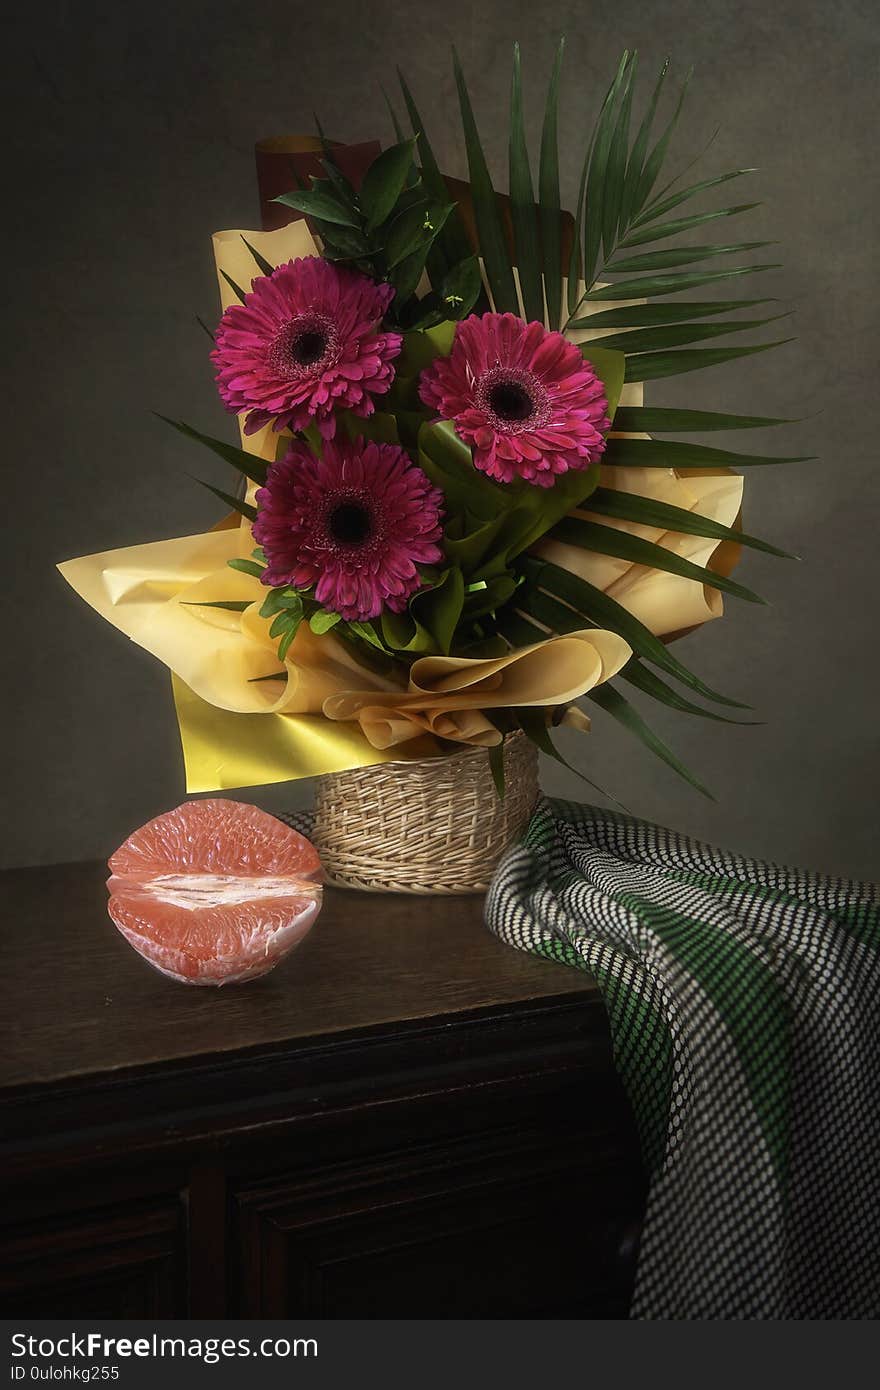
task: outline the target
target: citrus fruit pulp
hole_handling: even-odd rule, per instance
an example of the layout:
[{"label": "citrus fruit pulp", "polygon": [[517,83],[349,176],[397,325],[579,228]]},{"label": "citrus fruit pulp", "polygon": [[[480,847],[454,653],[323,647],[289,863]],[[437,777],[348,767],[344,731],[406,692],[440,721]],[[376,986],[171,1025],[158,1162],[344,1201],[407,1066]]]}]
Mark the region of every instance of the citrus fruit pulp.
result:
[{"label": "citrus fruit pulp", "polygon": [[254,806],[218,798],[190,801],[152,820],[131,835],[109,859],[109,914],[120,932],[139,953],[161,972],[184,983],[211,985],[245,981],[267,973],[303,939],[321,909],[320,860],[313,846],[305,837]]}]

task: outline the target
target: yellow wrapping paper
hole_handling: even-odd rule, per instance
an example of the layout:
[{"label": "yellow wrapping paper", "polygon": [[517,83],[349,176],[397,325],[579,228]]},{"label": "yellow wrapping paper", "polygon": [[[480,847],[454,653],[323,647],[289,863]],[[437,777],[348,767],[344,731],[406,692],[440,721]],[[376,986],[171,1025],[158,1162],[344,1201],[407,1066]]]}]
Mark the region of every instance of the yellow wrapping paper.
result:
[{"label": "yellow wrapping paper", "polygon": [[[257,579],[228,568],[229,558],[249,556],[253,547],[249,523],[228,518],[207,534],[152,543],[72,560],[58,567],[71,585],[97,612],[170,667],[189,792],[207,791],[276,782],[398,759],[431,757],[442,750],[438,738],[482,747],[499,742],[500,735],[483,710],[518,706],[560,708],[616,673],[631,655],[630,647],[614,633],[592,630],[555,637],[489,662],[426,656],[413,664],[406,687],[365,670],[331,633],[317,639],[304,623],[282,664],[258,610],[265,592]],[[718,591],[688,580],[545,541],[536,550],[607,591],[662,637],[721,614]],[[670,469],[603,469],[603,485],[660,498],[731,525],[739,510],[743,479],[726,471],[682,478]],[[245,289],[254,277],[254,263],[243,236],[273,265],[319,250],[303,221],[272,232],[220,232],[213,239],[222,307],[235,299],[221,271]],[[699,564],[717,563],[719,544],[602,518],[603,522],[648,537]],[[244,449],[271,462],[289,435],[265,430],[241,438]],[[642,386],[625,385],[621,404],[641,405]],[[243,613],[203,605],[228,601],[250,604]],[[569,717],[579,728],[589,728],[588,718],[573,710]]]}]

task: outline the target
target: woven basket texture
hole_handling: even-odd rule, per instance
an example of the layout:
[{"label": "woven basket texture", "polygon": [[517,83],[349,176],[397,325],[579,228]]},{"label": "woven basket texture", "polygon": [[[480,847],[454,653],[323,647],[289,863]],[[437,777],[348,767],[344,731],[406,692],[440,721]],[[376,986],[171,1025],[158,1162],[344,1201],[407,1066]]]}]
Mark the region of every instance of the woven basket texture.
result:
[{"label": "woven basket texture", "polygon": [[526,826],[539,796],[536,749],[523,734],[508,735],[504,745],[505,795],[502,801],[495,791],[486,748],[471,749],[445,757],[415,762],[397,762],[342,772],[317,778],[314,820],[311,835],[323,862],[327,882],[339,886],[370,891],[422,894],[466,894],[486,891],[500,857]]}]

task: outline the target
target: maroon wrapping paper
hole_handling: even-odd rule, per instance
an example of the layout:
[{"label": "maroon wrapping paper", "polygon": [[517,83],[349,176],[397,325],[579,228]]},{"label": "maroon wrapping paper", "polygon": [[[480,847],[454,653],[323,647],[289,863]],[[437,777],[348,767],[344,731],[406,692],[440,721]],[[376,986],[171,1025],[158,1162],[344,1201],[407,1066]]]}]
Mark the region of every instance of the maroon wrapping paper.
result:
[{"label": "maroon wrapping paper", "polygon": [[[255,154],[263,231],[273,231],[301,218],[302,214],[272,200],[297,188],[297,177],[308,187],[310,176],[327,177],[320,163],[322,146],[318,137],[293,135],[264,138],[255,145]],[[380,143],[372,141],[354,145],[328,142],[333,149],[335,160],[343,174],[358,188],[367,169],[381,151]]]}]

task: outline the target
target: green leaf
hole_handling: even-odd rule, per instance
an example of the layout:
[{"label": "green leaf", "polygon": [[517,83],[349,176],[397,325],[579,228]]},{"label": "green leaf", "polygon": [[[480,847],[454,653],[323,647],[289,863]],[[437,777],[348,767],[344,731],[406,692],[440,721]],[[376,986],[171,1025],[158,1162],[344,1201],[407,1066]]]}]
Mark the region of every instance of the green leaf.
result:
[{"label": "green leaf", "polygon": [[687,73],[681,89],[677,106],[669,123],[648,157],[642,170],[635,198],[634,208],[639,210],[643,207],[654,185],[662,167],[668,147],[682,110],[693,71],[691,68]]},{"label": "green leaf", "polygon": [[718,219],[731,217],[753,209],[760,205],[758,201],[705,212],[657,225],[650,224],[640,230],[631,232],[621,243],[622,248],[629,248],[681,234],[693,228]]},{"label": "green leaf", "polygon": [[263,460],[239,448],[201,433],[184,422],[156,413],[158,418],[185,436],[202,444],[251,480],[262,486],[266,483],[268,472],[268,464]]},{"label": "green leaf", "polygon": [[250,521],[256,520],[257,514],[257,509],[243,500],[216,487],[201,479],[195,478],[193,479],[232,509]]},{"label": "green leaf", "polygon": [[599,487],[588,499],[588,507],[590,512],[678,533],[729,541],[779,557],[793,559],[797,557],[766,542],[692,511],[637,494]]},{"label": "green leaf", "polygon": [[250,560],[238,557],[234,557],[226,561],[228,567],[256,578],[261,579],[265,569],[265,567]]},{"label": "green leaf", "polygon": [[620,407],[615,418],[615,429],[628,433],[709,432],[723,430],[761,428],[796,422],[785,418],[752,416],[664,407]]},{"label": "green leaf", "polygon": [[355,213],[346,207],[333,195],[323,189],[313,187],[308,190],[283,194],[272,200],[301,212],[309,218],[345,227],[360,229],[360,223]]},{"label": "green leaf", "polygon": [[327,224],[321,224],[320,228],[323,244],[322,256],[330,261],[369,260],[375,253],[370,243],[360,231],[346,227]]},{"label": "green leaf", "polygon": [[567,305],[569,317],[575,313],[581,301],[579,285],[583,266],[581,246],[583,239],[584,211],[586,198],[586,187],[591,151],[589,146],[583,162],[579,184],[575,217],[575,223],[567,282]]},{"label": "green leaf", "polygon": [[[642,656],[695,692],[714,702],[737,708],[749,708],[740,702],[719,694],[684,666],[650,630],[614,599],[579,577],[549,563],[526,560],[525,570],[532,584],[555,595],[592,623],[607,627],[624,638],[636,654]],[[519,608],[527,612],[527,594],[516,601]]]},{"label": "green leaf", "polygon": [[290,612],[285,610],[277,613],[269,629],[269,636],[274,639],[282,636],[292,627],[297,628],[302,616],[302,612]]},{"label": "green leaf", "polygon": [[479,263],[476,257],[471,256],[455,264],[444,276],[439,286],[438,295],[443,305],[446,318],[461,319],[471,312],[481,293],[482,285]]},{"label": "green leaf", "polygon": [[309,621],[309,625],[313,633],[317,635],[321,635],[329,631],[341,621],[341,616],[337,613],[333,613],[322,609],[313,613]]},{"label": "green leaf", "polygon": [[[698,323],[691,326],[678,324],[639,329],[613,334],[606,334],[597,340],[598,345],[627,354],[650,352],[684,345],[716,337],[759,328],[789,315],[779,314],[760,319],[727,321],[723,323]],[[593,344],[585,342],[578,345],[583,349]]]},{"label": "green leaf", "polygon": [[544,322],[544,299],[541,251],[538,233],[538,220],[525,135],[522,100],[520,50],[518,42],[514,48],[509,141],[509,194],[518,272],[524,314],[527,321]]},{"label": "green leaf", "polygon": [[617,237],[625,190],[625,182],[633,88],[638,62],[638,54],[633,52],[621,83],[619,105],[608,154],[603,192],[603,246],[606,257],[612,254]]},{"label": "green leaf", "polygon": [[385,654],[386,650],[371,622],[349,621],[346,625],[349,632],[360,638],[363,642]]},{"label": "green leaf", "polygon": [[759,241],[724,245],[712,245],[690,246],[679,248],[668,248],[646,254],[614,261],[605,268],[611,273],[632,273],[678,267],[696,263],[722,255],[735,254],[761,248],[775,243],[767,241]]},{"label": "green leaf", "polygon": [[359,202],[366,219],[367,232],[373,231],[389,217],[404,189],[413,160],[415,141],[411,139],[402,141],[379,154],[366,171],[359,193]]},{"label": "green leaf", "polygon": [[722,575],[689,561],[660,545],[625,531],[581,518],[571,516],[563,519],[550,534],[553,540],[673,574],[712,587],[749,602],[762,604],[766,602],[751,590]]},{"label": "green leaf", "polygon": [[779,262],[735,267],[719,271],[693,272],[676,272],[616,282],[591,291],[584,297],[591,301],[624,300],[675,293],[730,279],[771,269],[779,268]]},{"label": "green leaf", "polygon": [[463,73],[457,55],[453,49],[455,76],[458,92],[468,163],[475,218],[478,232],[481,252],[496,311],[519,314],[519,305],[500,211],[480,140]]},{"label": "green leaf", "polygon": [[497,745],[490,745],[488,749],[488,757],[491,773],[498,798],[503,801],[505,796],[504,738]]},{"label": "green leaf", "polygon": [[619,801],[566,760],[560,753],[553,742],[547,724],[547,710],[542,708],[517,708],[514,712],[519,725],[530,740],[540,751],[573,773],[601,795],[626,811]]},{"label": "green leaf", "polygon": [[290,622],[282,635],[278,648],[278,656],[281,661],[285,660],[289,649],[296,636],[302,621],[302,615],[300,615]]},{"label": "green leaf", "polygon": [[625,378],[626,382],[638,382],[662,378],[719,365],[738,358],[759,354],[785,344],[793,340],[789,338],[759,345],[718,349],[699,349],[639,354],[627,359]]},{"label": "green leaf", "polygon": [[560,39],[547,93],[540,153],[539,176],[539,212],[544,280],[547,308],[547,324],[551,330],[559,329],[562,303],[561,248],[561,204],[559,178],[558,137],[558,101],[560,74],[564,48],[564,39]]},{"label": "green leaf", "polygon": [[410,611],[414,619],[431,634],[437,651],[443,655],[448,655],[451,649],[456,627],[461,616],[465,593],[464,581],[461,570],[454,566],[445,572],[437,584],[419,590],[410,601]]},{"label": "green leaf", "polygon": [[599,310],[583,318],[569,322],[568,327],[576,330],[659,326],[713,316],[777,301],[771,298],[761,299],[704,301],[685,301],[660,304],[645,304],[625,305],[609,309]]},{"label": "green leaf", "polygon": [[216,609],[241,613],[247,610],[251,605],[251,601],[181,601],[181,606],[201,606]]},{"label": "green leaf", "polygon": [[439,205],[425,201],[406,209],[395,218],[388,229],[385,241],[384,252],[388,268],[393,269],[408,257],[421,250],[424,256],[453,210],[453,204]]},{"label": "green leaf", "polygon": [[667,213],[702,192],[741,176],[757,172],[756,168],[744,168],[703,180],[665,199],[656,198],[634,221],[634,226],[639,227]]},{"label": "green leaf", "polygon": [[716,711],[710,710],[698,705],[682,696],[636,658],[632,657],[622,669],[619,675],[647,695],[674,710],[718,722],[745,727],[757,726],[758,721],[733,719]]},{"label": "green leaf", "polygon": [[303,602],[300,594],[287,588],[274,588],[269,590],[258,614],[264,618],[270,618],[284,611],[301,615],[303,611]]},{"label": "green leaf", "polygon": [[608,713],[637,738],[651,751],[693,787],[711,800],[715,799],[705,786],[694,776],[661,738],[653,731],[633,705],[610,684],[606,683],[588,692],[588,697]]},{"label": "green leaf", "polygon": [[584,279],[588,287],[592,284],[601,243],[604,217],[603,200],[608,160],[616,122],[617,97],[630,62],[629,52],[624,50],[617,72],[605,96],[594,131],[586,192],[584,227]]},{"label": "green leaf", "polygon": [[620,227],[624,230],[629,226],[635,213],[639,210],[636,204],[638,188],[645,162],[652,127],[661,93],[669,67],[669,62],[667,58],[660,72],[650,101],[645,111],[634,142],[628,156],[624,181],[620,212]]},{"label": "green leaf", "polygon": [[625,377],[626,361],[624,354],[615,350],[606,348],[603,340],[599,345],[595,343],[579,345],[580,349],[585,360],[590,362],[601,379],[605,388],[609,418],[614,421]]},{"label": "green leaf", "polygon": [[[426,133],[424,124],[403,76],[398,69],[398,74],[413,133],[416,139],[421,165],[422,182],[429,196],[436,202],[441,204],[447,201],[449,194]],[[457,209],[445,225],[442,233],[432,249],[432,255],[437,251],[441,252],[446,263],[438,269],[444,271],[473,255],[473,250],[465,231]]]},{"label": "green leaf", "polygon": [[229,276],[225,270],[221,269],[220,273],[242,304],[246,303],[247,296],[244,290]]},{"label": "green leaf", "polygon": [[614,438],[610,439],[602,463],[618,466],[633,467],[694,468],[703,469],[732,468],[808,461],[805,456],[774,457],[743,454],[706,446],[670,440]]},{"label": "green leaf", "polygon": [[275,267],[252,246],[242,234],[241,238],[245,246],[252,256],[259,269],[264,276],[270,276],[274,273]]}]

